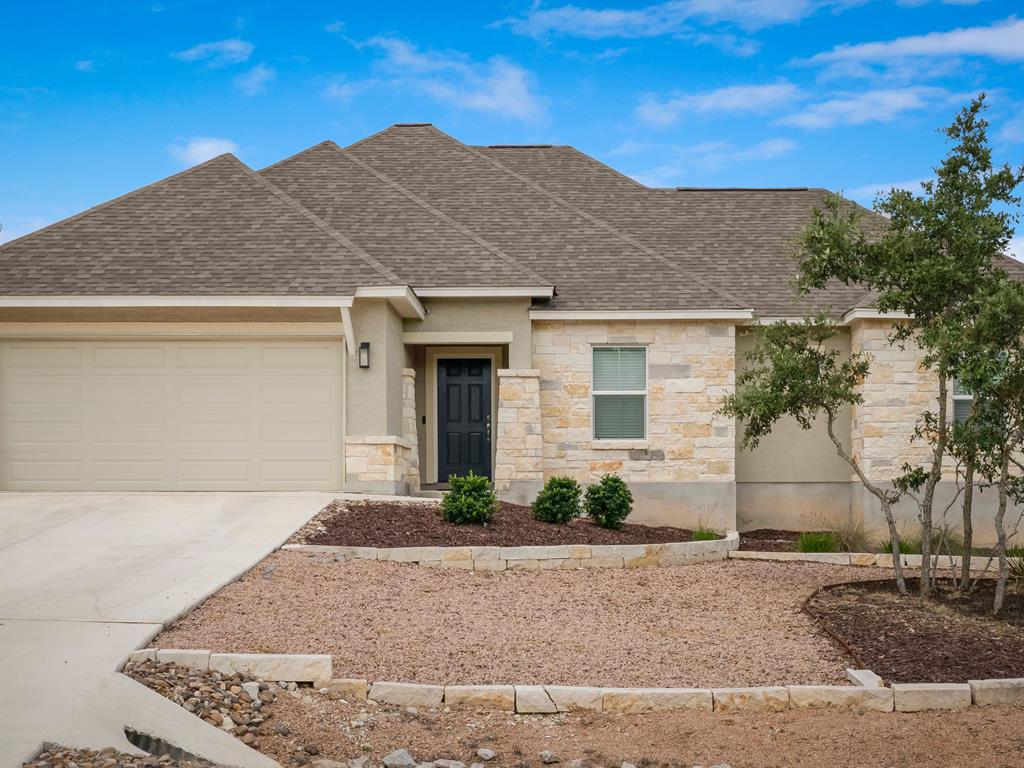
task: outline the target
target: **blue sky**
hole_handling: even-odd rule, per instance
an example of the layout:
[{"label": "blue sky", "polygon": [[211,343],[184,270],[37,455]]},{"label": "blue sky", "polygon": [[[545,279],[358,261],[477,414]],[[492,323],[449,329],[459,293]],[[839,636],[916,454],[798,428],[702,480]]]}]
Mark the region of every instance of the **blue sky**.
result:
[{"label": "blue sky", "polygon": [[[90,0],[86,2],[10,4],[4,11],[0,41],[0,242],[229,150],[256,169],[327,138],[346,144],[396,122],[432,122],[466,143],[567,143],[649,184],[707,186],[825,186],[869,204],[877,189],[924,180],[944,149],[937,131],[971,95],[989,91],[991,136],[996,159],[1019,163],[1024,156],[1024,9],[1017,0],[871,2],[867,0],[674,0],[645,3],[591,1],[460,3],[299,3],[154,0],[136,3]],[[1017,237],[1013,249],[1024,257],[1024,241]]]}]

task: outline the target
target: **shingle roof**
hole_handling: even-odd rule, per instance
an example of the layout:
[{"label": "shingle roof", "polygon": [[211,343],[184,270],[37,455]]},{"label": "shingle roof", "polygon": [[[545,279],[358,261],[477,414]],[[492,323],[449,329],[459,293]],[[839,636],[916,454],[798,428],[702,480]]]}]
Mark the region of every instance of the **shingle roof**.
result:
[{"label": "shingle roof", "polygon": [[[805,298],[791,289],[793,240],[828,193],[822,189],[650,189],[571,147],[546,145],[467,147],[429,124],[398,124],[343,149],[332,142],[322,143],[256,173],[228,154],[0,246],[0,294],[184,295],[247,294],[350,295],[359,287],[406,284],[414,287],[556,287],[557,294],[547,308],[578,310],[638,310],[753,309],[766,316],[790,316],[826,307],[838,315],[869,300],[861,287],[836,284]],[[1006,269],[1024,280],[1024,264],[1007,259]],[[867,225],[882,228],[885,219],[866,211]]]},{"label": "shingle roof", "polygon": [[351,295],[357,287],[396,284],[399,278],[343,238],[317,222],[314,216],[232,156],[225,155],[0,246],[0,292],[7,295],[51,294],[62,295],[187,295],[252,294]]},{"label": "shingle roof", "polygon": [[390,178],[400,180],[401,185],[533,270],[549,277],[559,292],[550,308],[622,310],[639,309],[664,309],[747,308],[741,302],[684,268],[680,268],[634,238],[528,178],[503,166],[482,152],[462,144],[429,125],[394,126],[348,147],[347,152]]},{"label": "shingle roof", "polygon": [[417,287],[482,286],[551,286],[550,280],[519,263],[503,251],[443,214],[393,180],[378,172],[331,142],[325,142],[260,171],[262,175],[333,227],[344,232],[376,258],[387,263],[406,283]]}]

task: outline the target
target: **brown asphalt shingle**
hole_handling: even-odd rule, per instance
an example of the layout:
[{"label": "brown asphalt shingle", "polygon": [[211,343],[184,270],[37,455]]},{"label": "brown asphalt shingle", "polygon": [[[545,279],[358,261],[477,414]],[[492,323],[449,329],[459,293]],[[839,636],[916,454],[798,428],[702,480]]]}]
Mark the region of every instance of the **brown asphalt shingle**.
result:
[{"label": "brown asphalt shingle", "polygon": [[396,276],[317,224],[314,217],[231,155],[222,156],[92,209],[0,247],[0,291],[6,295],[56,294],[61,295],[187,295],[250,294],[351,295],[357,287],[396,284]]}]

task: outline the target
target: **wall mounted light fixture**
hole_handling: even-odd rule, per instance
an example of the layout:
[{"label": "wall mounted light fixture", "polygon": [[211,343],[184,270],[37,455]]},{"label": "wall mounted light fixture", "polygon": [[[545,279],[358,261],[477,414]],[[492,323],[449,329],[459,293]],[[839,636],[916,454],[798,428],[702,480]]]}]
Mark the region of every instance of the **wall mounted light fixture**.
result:
[{"label": "wall mounted light fixture", "polygon": [[368,369],[370,366],[370,342],[361,342],[358,351],[358,364],[360,369]]}]

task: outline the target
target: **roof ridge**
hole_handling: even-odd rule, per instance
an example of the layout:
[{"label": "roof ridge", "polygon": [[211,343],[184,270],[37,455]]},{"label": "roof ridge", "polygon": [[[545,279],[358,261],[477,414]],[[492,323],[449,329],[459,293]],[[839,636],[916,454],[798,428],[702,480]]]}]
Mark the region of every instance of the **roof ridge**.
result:
[{"label": "roof ridge", "polygon": [[239,161],[235,158],[244,171],[264,185],[284,202],[319,228],[355,256],[360,259],[390,282],[400,285],[407,285],[406,281],[377,260],[355,243],[330,226],[326,222],[260,174]]},{"label": "roof ridge", "polygon": [[121,201],[132,198],[144,192],[181,178],[224,158],[230,158],[244,167],[248,167],[231,153],[223,153],[203,162],[135,189],[109,200],[103,202],[72,215],[20,236],[4,243],[0,244],[0,251],[15,243],[50,230],[59,225],[79,220]]},{"label": "roof ridge", "polygon": [[668,258],[644,245],[632,237],[621,232],[603,220],[572,204],[528,178],[511,169],[471,146],[462,143],[432,125],[429,127],[440,135],[462,147],[467,151],[476,155],[558,204],[590,222],[640,251],[657,259],[673,270],[685,274],[723,298],[733,303],[740,308],[747,308],[752,305],[743,302],[697,275],[685,272],[680,266]]},{"label": "roof ridge", "polygon": [[326,142],[347,159],[370,173],[381,182],[388,185],[414,203],[449,225],[465,236],[532,279],[540,281],[540,285],[546,285],[551,284],[549,280],[520,262],[470,229],[386,175],[380,172],[364,161],[355,157],[333,142]]},{"label": "roof ridge", "polygon": [[278,167],[294,160],[324,145],[334,144],[329,138],[322,141],[310,146],[262,168],[257,172],[260,174]]}]

